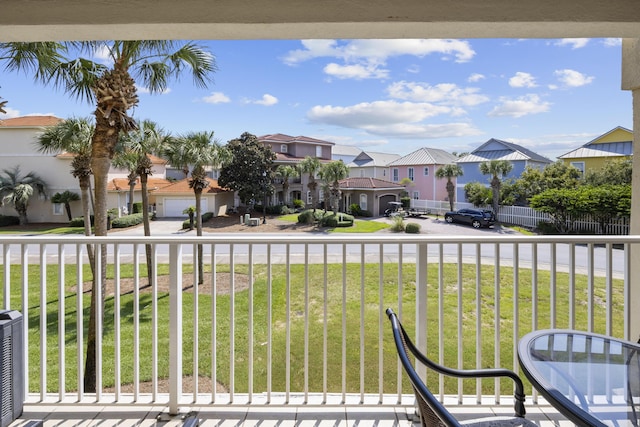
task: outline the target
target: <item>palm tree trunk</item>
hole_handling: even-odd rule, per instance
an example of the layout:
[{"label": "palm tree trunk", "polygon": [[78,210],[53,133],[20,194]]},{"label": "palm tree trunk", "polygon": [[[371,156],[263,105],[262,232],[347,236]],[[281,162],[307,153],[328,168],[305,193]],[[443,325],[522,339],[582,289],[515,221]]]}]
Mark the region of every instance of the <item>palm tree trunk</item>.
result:
[{"label": "palm tree trunk", "polygon": [[[143,218],[144,236],[150,236],[150,234],[149,202],[147,189],[148,183],[148,177],[145,173],[140,175],[142,196]],[[152,256],[152,248],[150,244],[145,245],[147,266],[148,282],[150,286],[153,284],[154,276],[154,268]]]},{"label": "palm tree trunk", "polygon": [[[198,190],[194,190],[196,209],[196,226],[197,236],[202,236],[202,225],[201,202],[201,198],[202,190]],[[203,249],[201,244],[197,244],[198,281],[198,285],[201,285],[203,282]]]},{"label": "palm tree trunk", "polygon": [[[84,220],[84,232],[85,236],[91,236],[92,233],[90,215],[90,176],[79,178],[81,194],[81,201]],[[92,276],[95,276],[95,260],[93,246],[87,243],[87,253],[89,260]]]}]

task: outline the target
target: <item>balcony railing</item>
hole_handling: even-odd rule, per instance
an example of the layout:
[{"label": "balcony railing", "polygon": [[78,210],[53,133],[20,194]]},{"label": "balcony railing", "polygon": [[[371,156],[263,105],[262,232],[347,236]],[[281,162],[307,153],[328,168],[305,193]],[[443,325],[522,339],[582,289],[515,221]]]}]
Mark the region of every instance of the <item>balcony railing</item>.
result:
[{"label": "balcony railing", "polygon": [[[290,403],[293,395],[303,404],[312,395],[337,404],[355,399],[362,404],[401,401],[411,390],[398,365],[384,312],[389,305],[397,311],[408,329],[415,332],[416,343],[433,358],[450,366],[467,368],[501,366],[518,370],[516,347],[517,339],[532,329],[551,327],[583,329],[629,338],[630,250],[640,243],[640,237],[429,236],[391,233],[361,236],[352,235],[220,234],[203,237],[4,237],[0,242],[3,265],[2,306],[24,313],[26,367],[25,378],[29,394],[44,402],[94,399],[98,402],[135,402],[168,404],[175,412],[179,403]],[[96,296],[105,301],[97,310],[97,389],[95,394],[82,390],[92,276],[86,256],[89,244],[100,263],[104,252],[107,262],[107,281],[98,281]],[[506,383],[479,381],[469,384],[428,377],[429,385],[442,397],[494,396],[495,403],[513,392]],[[150,285],[147,279],[145,247],[150,247],[154,276]],[[194,263],[199,246],[202,250],[203,272]]]}]

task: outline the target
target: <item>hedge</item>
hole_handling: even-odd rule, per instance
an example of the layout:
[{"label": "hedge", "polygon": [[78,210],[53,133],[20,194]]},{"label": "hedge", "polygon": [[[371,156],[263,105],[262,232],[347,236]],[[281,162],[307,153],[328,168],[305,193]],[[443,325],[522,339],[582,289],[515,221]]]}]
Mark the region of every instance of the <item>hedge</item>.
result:
[{"label": "hedge", "polygon": [[417,223],[407,223],[405,227],[405,232],[407,233],[416,234],[420,233],[421,225]]},{"label": "hedge", "polygon": [[[71,220],[69,224],[70,227],[84,227],[84,217],[76,217]],[[90,217],[90,221],[92,226],[94,225],[94,217],[92,214]]]},{"label": "hedge", "polygon": [[113,219],[111,223],[112,228],[125,228],[140,224],[143,222],[143,213],[137,213],[135,214],[128,215]]},{"label": "hedge", "polygon": [[14,216],[0,215],[0,227],[15,225],[19,225],[19,218],[16,216]]}]

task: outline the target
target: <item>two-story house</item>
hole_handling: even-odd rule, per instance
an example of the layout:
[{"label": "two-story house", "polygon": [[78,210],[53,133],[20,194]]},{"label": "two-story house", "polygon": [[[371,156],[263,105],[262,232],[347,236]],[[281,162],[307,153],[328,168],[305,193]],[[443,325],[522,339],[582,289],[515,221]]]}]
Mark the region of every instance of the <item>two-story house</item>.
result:
[{"label": "two-story house", "polygon": [[349,177],[362,177],[375,178],[388,181],[393,181],[389,175],[389,171],[388,164],[400,158],[400,155],[396,154],[376,152],[366,152],[362,151],[351,163],[347,164],[349,171]]},{"label": "two-story house", "polygon": [[463,170],[463,175],[457,178],[456,191],[456,200],[461,201],[466,200],[465,196],[464,187],[467,183],[474,182],[479,182],[489,186],[491,177],[482,174],[480,170],[480,164],[486,162],[493,160],[506,160],[512,164],[512,170],[502,179],[514,178],[518,178],[527,166],[542,169],[553,161],[528,149],[516,144],[492,138],[465,156],[455,161]]},{"label": "two-story house", "polygon": [[398,182],[407,177],[411,181],[405,188],[411,199],[436,200],[441,201],[448,200],[446,188],[446,182],[436,179],[435,172],[444,165],[453,163],[457,160],[456,156],[441,149],[424,147],[393,161],[388,164],[389,170],[391,177],[391,181]]},{"label": "two-story house", "polygon": [[584,174],[587,170],[599,169],[608,161],[615,159],[629,159],[633,154],[633,131],[619,126],[611,130],[586,143],[582,146],[558,157],[561,160],[566,164],[573,166],[580,170]]}]

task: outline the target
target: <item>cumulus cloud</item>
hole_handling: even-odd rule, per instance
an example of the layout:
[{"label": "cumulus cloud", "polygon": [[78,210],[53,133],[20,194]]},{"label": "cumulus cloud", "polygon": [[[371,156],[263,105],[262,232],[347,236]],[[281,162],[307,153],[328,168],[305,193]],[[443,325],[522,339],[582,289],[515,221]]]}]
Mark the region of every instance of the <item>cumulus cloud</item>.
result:
[{"label": "cumulus cloud", "polygon": [[378,68],[378,66],[374,64],[364,64],[342,65],[331,63],[324,67],[324,72],[328,75],[340,79],[354,79],[358,80],[374,78],[377,79],[384,79],[388,78],[389,70]]},{"label": "cumulus cloud", "polygon": [[618,38],[605,38],[602,42],[602,44],[606,47],[617,47],[621,46],[622,42],[622,39]]},{"label": "cumulus cloud", "polygon": [[215,104],[225,103],[229,103],[230,102],[230,98],[223,93],[221,92],[212,92],[211,94],[201,99],[206,103]]},{"label": "cumulus cloud", "polygon": [[270,106],[274,105],[278,103],[278,99],[274,96],[269,94],[264,94],[262,98],[258,100],[248,100],[247,103],[248,103],[265,106]]},{"label": "cumulus cloud", "polygon": [[522,72],[517,72],[514,76],[509,79],[509,86],[516,88],[532,88],[537,86],[535,79],[530,73]]},{"label": "cumulus cloud", "polygon": [[432,86],[426,83],[399,81],[388,86],[387,91],[390,97],[398,99],[419,102],[423,102],[438,103],[443,105],[468,106],[474,106],[489,101],[488,97],[479,93],[479,89],[475,88],[462,88],[452,83],[443,83]]},{"label": "cumulus cloud", "polygon": [[573,49],[577,49],[585,47],[589,42],[591,40],[587,38],[563,38],[565,39],[561,39],[555,43],[555,45],[560,46],[568,46],[572,48]]},{"label": "cumulus cloud", "polygon": [[538,95],[531,94],[513,99],[505,97],[500,98],[500,104],[487,114],[491,117],[508,117],[519,118],[527,115],[543,113],[548,111],[550,107],[551,103],[542,101]]},{"label": "cumulus cloud", "polygon": [[587,75],[574,70],[568,69],[561,70],[557,70],[553,73],[558,79],[561,84],[566,87],[578,87],[590,84],[594,80],[594,76],[587,76]]},{"label": "cumulus cloud", "polygon": [[5,113],[0,113],[0,119],[6,119],[18,117],[21,115],[19,110],[14,109],[7,106],[6,105],[3,109],[7,112]]},{"label": "cumulus cloud", "polygon": [[353,129],[360,129],[370,134],[374,135],[403,138],[433,138],[438,137],[475,135],[480,132],[470,124],[464,123],[427,124],[421,123],[426,119],[445,114],[455,114],[456,109],[444,106],[438,106],[428,103],[403,102],[391,101],[378,101],[369,103],[362,103],[345,107],[327,105],[313,107],[306,115],[311,122],[325,124]]},{"label": "cumulus cloud", "polygon": [[467,80],[468,80],[468,82],[474,83],[484,79],[487,78],[482,74],[476,73],[472,73],[474,74],[471,74]]}]

